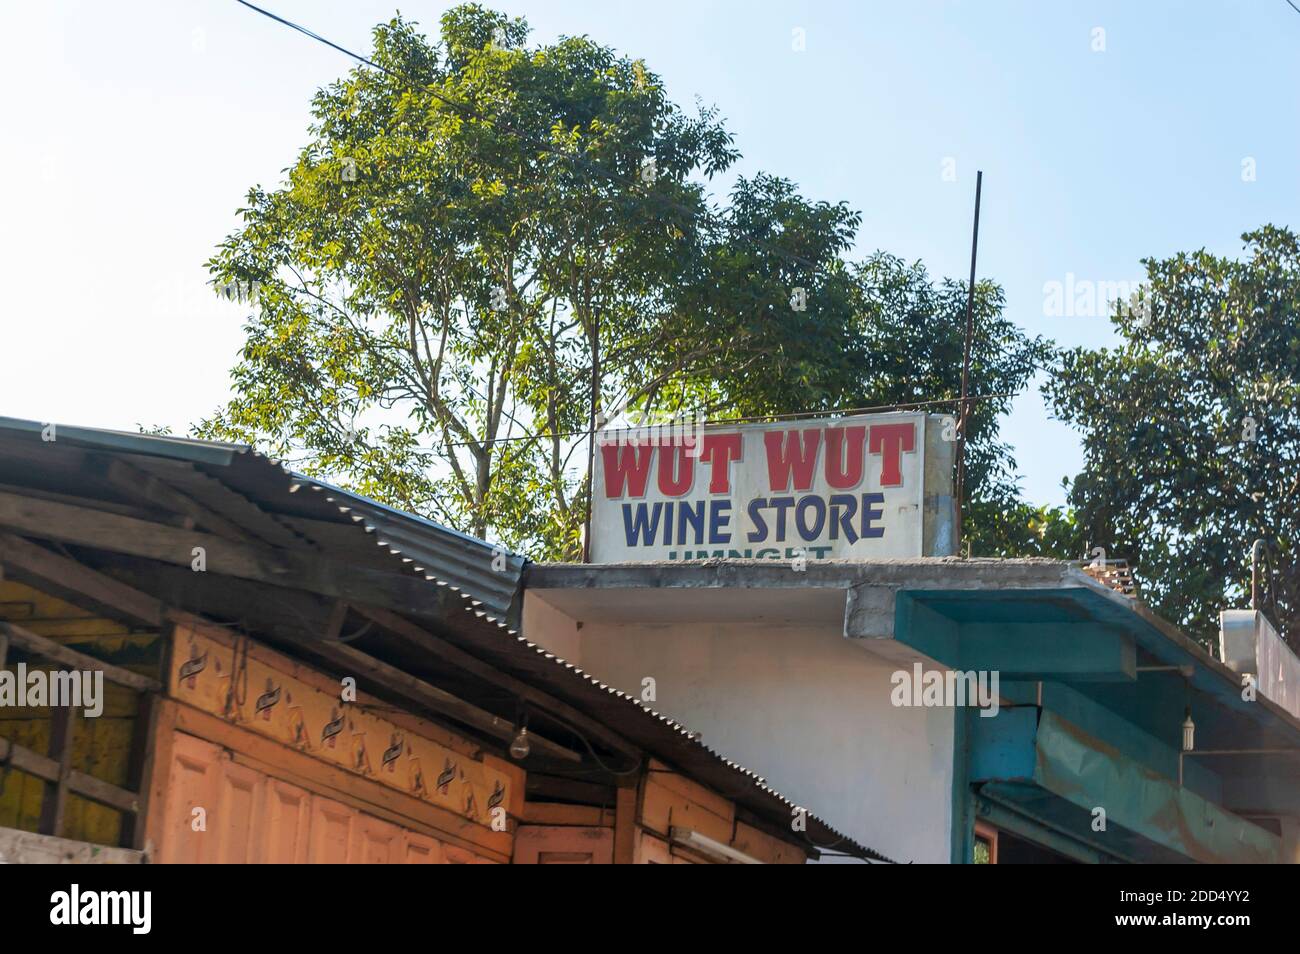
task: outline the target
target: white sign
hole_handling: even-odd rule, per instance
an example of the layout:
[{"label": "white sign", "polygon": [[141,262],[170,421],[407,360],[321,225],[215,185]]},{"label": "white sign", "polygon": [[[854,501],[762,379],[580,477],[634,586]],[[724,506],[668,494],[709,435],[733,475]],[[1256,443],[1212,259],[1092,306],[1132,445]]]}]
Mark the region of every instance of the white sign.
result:
[{"label": "white sign", "polygon": [[594,477],[595,494],[591,525],[593,562],[601,563],[740,558],[788,560],[901,558],[922,556],[926,417],[920,413],[891,413],[841,418],[739,426],[636,428],[598,433]]}]

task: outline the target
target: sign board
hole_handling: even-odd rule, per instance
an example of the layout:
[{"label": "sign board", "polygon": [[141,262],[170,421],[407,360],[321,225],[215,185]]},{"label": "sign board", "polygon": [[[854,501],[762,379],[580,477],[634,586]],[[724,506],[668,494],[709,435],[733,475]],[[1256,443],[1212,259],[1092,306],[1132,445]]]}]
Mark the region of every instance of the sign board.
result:
[{"label": "sign board", "polygon": [[741,558],[788,560],[904,558],[925,555],[926,414],[887,413],[822,420],[707,427],[680,424],[601,431],[597,436],[591,529],[593,562],[602,563]]}]

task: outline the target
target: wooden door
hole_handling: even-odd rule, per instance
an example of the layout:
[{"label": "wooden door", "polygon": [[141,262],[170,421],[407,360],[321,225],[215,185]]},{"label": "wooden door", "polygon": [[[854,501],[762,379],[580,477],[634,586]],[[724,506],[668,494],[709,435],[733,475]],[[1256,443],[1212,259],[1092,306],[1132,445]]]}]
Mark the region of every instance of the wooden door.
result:
[{"label": "wooden door", "polygon": [[217,746],[185,734],[177,734],[174,741],[173,756],[168,778],[168,789],[163,842],[159,847],[158,861],[165,863],[210,863],[216,859],[216,851],[208,832],[218,801],[221,748]]}]

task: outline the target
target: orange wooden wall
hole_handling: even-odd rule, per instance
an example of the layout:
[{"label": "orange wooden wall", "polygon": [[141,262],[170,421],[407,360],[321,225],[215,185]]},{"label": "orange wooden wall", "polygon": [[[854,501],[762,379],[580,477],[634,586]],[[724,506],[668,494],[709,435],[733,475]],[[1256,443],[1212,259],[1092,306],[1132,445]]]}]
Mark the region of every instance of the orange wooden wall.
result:
[{"label": "orange wooden wall", "polygon": [[460,846],[446,843],[234,761],[228,749],[181,732],[174,735],[166,788],[164,836],[154,860],[164,863],[493,863],[488,859]]}]

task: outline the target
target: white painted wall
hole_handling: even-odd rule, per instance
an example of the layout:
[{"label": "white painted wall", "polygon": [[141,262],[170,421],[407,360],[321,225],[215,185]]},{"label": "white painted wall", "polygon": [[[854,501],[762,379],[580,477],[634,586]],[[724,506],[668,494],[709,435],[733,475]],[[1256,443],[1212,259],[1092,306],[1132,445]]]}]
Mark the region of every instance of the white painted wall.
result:
[{"label": "white painted wall", "polygon": [[827,623],[757,625],[739,622],[644,623],[584,621],[579,630],[574,619],[545,602],[545,590],[525,591],[523,634],[605,682],[640,698],[644,676],[656,679],[657,699],[649,705],[701,734],[704,744],[766,778],[772,787],[851,837],[895,860],[938,863],[950,861],[953,714],[951,709],[897,708],[890,703],[891,675],[900,667],[843,638],[840,628]]}]

